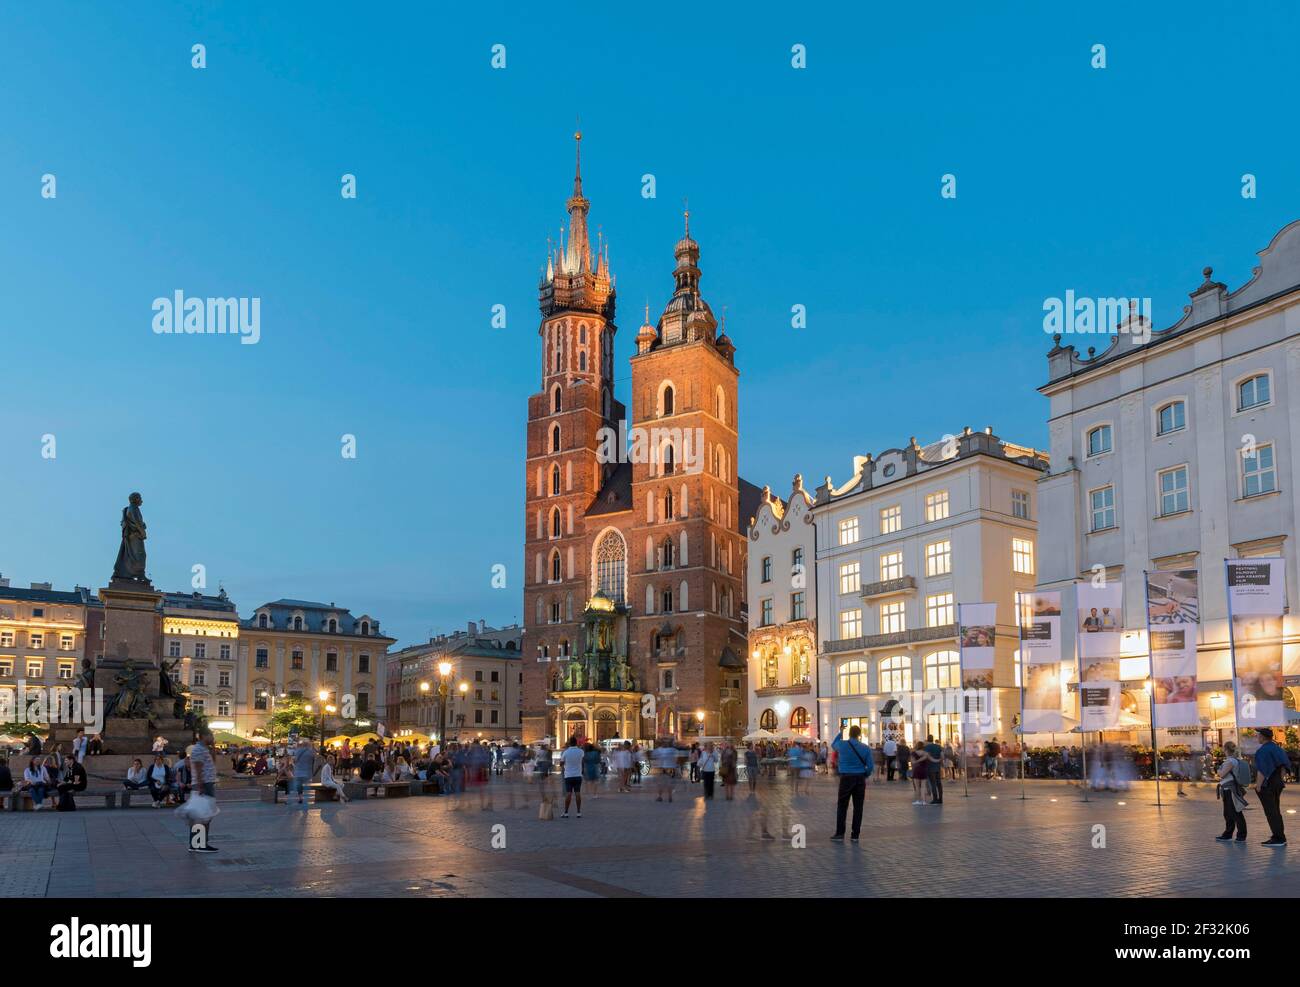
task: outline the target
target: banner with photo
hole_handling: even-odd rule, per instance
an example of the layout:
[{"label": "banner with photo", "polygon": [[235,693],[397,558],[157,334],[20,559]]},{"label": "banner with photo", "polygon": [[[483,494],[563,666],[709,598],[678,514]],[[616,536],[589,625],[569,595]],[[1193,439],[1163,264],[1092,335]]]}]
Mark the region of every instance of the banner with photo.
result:
[{"label": "banner with photo", "polygon": [[1018,623],[1020,634],[1022,665],[1026,667],[1033,664],[1058,663],[1062,660],[1061,635],[1061,591],[1017,593],[1019,605]]},{"label": "banner with photo", "polygon": [[1022,733],[1063,732],[1062,698],[1061,591],[1017,593],[1020,641],[1022,688]]},{"label": "banner with photo", "polygon": [[1149,571],[1145,573],[1148,634],[1151,668],[1154,725],[1159,728],[1199,726],[1197,653],[1199,618],[1199,578],[1197,570],[1193,570]]},{"label": "banner with photo", "polygon": [[1086,731],[1112,730],[1118,725],[1121,687],[1120,660],[1123,627],[1122,584],[1116,580],[1099,586],[1089,582],[1076,584],[1076,594],[1078,627],[1076,636],[1079,677],[1078,689],[1081,727]]},{"label": "banner with photo", "polygon": [[958,604],[959,642],[962,697],[962,719],[968,723],[979,724],[992,728],[992,693],[995,658],[997,605],[993,603]]},{"label": "banner with photo", "polygon": [[1283,615],[1286,604],[1284,561],[1280,557],[1225,560],[1237,727],[1277,726],[1285,722],[1283,687]]}]

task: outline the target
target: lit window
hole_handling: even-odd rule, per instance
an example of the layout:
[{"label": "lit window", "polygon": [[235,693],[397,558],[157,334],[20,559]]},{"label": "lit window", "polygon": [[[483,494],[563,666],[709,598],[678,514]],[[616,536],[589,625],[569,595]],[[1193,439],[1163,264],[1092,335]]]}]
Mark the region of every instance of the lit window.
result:
[{"label": "lit window", "polygon": [[1276,491],[1276,474],[1274,456],[1274,448],[1272,444],[1255,446],[1253,455],[1242,454],[1243,497],[1251,497]]},{"label": "lit window", "polygon": [[947,490],[928,494],[925,499],[926,522],[932,522],[946,519],[949,515],[949,495]]},{"label": "lit window", "polygon": [[860,563],[856,561],[849,563],[842,564],[839,569],[840,593],[844,595],[860,592],[861,583],[860,576]]},{"label": "lit window", "polygon": [[1157,434],[1162,435],[1181,430],[1185,427],[1185,403],[1181,401],[1175,401],[1161,407],[1158,412]]},{"label": "lit window", "polygon": [[881,693],[900,693],[910,691],[912,687],[911,676],[911,659],[907,656],[893,656],[880,661],[879,667],[880,689]]},{"label": "lit window", "polygon": [[44,632],[29,632],[29,638],[30,646],[35,649],[39,649],[44,648]]},{"label": "lit window", "polygon": [[1188,473],[1186,466],[1180,466],[1169,470],[1161,471],[1158,475],[1158,486],[1160,497],[1160,516],[1172,515],[1188,511],[1190,507]]},{"label": "lit window", "polygon": [[60,635],[60,640],[59,649],[65,651],[69,651],[73,649],[74,645],[74,638],[72,634],[65,633]]},{"label": "lit window", "polygon": [[1012,541],[1013,571],[1022,574],[1034,574],[1034,560],[1033,556],[1034,550],[1033,542],[1027,539],[1014,538]]},{"label": "lit window", "polygon": [[1268,374],[1260,374],[1241,382],[1238,386],[1238,410],[1242,411],[1266,405],[1270,402],[1270,382]]},{"label": "lit window", "polygon": [[838,525],[839,545],[844,545],[856,543],[859,537],[858,528],[858,518],[856,517],[847,518],[840,520]]},{"label": "lit window", "polygon": [[961,681],[959,652],[951,650],[946,650],[927,655],[924,659],[924,670],[927,689],[944,689],[960,687]]},{"label": "lit window", "polygon": [[28,660],[26,664],[26,674],[29,679],[38,679],[43,677],[43,662],[36,660]]},{"label": "lit window", "polygon": [[946,626],[954,623],[954,605],[952,592],[927,596],[926,603],[927,626],[932,627]]},{"label": "lit window", "polygon": [[1012,490],[1012,513],[1014,517],[1021,519],[1029,519],[1029,495],[1028,491],[1018,490]]},{"label": "lit window", "polygon": [[0,631],[0,646],[9,647],[13,647],[15,642],[15,633],[11,630]]},{"label": "lit window", "polygon": [[1107,486],[1090,492],[1091,531],[1102,531],[1116,526],[1116,520],[1114,502],[1114,486]]},{"label": "lit window", "polygon": [[222,717],[228,717],[230,714],[230,704],[229,700],[218,700],[218,715]]},{"label": "lit window", "polygon": [[905,611],[905,605],[903,601],[883,604],[880,609],[880,634],[897,634],[902,633],[906,630]]},{"label": "lit window", "polygon": [[1087,437],[1087,455],[1091,457],[1112,452],[1112,430],[1110,425],[1101,425],[1091,430]]},{"label": "lit window", "polygon": [[895,505],[880,510],[880,530],[882,534],[888,534],[900,531],[902,526],[901,513],[901,506]]},{"label": "lit window", "polygon": [[883,553],[880,559],[880,581],[887,581],[900,579],[904,576],[903,563],[903,552]]},{"label": "lit window", "polygon": [[57,670],[58,678],[67,680],[71,680],[74,675],[74,667],[72,662],[59,662]]},{"label": "lit window", "polygon": [[868,689],[868,669],[865,661],[856,659],[844,663],[839,670],[839,696],[847,696],[867,694]]},{"label": "lit window", "polygon": [[860,609],[840,611],[840,639],[847,639],[862,637],[862,613]]},{"label": "lit window", "polygon": [[926,575],[932,577],[951,573],[951,543],[947,540],[926,545]]}]

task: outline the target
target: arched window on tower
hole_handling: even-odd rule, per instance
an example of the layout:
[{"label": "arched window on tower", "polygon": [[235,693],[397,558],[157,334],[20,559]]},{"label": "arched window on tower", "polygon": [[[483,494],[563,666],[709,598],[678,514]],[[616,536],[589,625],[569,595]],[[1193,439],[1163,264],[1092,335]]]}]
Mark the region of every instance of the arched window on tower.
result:
[{"label": "arched window on tower", "polygon": [[559,452],[561,448],[561,436],[559,423],[552,426],[551,435],[551,452]]},{"label": "arched window on tower", "polygon": [[664,541],[661,548],[661,560],[663,568],[671,569],[674,565],[674,545],[671,537],[667,537]]},{"label": "arched window on tower", "polygon": [[667,416],[674,414],[674,392],[672,386],[666,386],[663,392],[662,401],[662,415]]},{"label": "arched window on tower", "polygon": [[585,350],[580,352],[579,357],[579,368],[580,372],[586,372],[587,368],[587,355]]},{"label": "arched window on tower", "polygon": [[663,449],[662,460],[663,458],[663,471],[665,475],[671,475],[675,469],[675,456],[674,449],[671,443],[666,443]]},{"label": "arched window on tower", "polygon": [[561,513],[558,507],[552,509],[551,518],[551,537],[555,538],[559,538],[562,532],[561,519]]},{"label": "arched window on tower", "polygon": [[556,464],[552,466],[551,483],[551,488],[552,495],[559,495],[561,491],[560,466]]},{"label": "arched window on tower", "polygon": [[551,564],[551,581],[558,582],[562,579],[561,564],[561,557],[559,551],[557,550],[552,553]]},{"label": "arched window on tower", "polygon": [[611,530],[605,533],[597,543],[595,551],[596,573],[596,588],[610,599],[622,603],[625,597],[626,547],[621,535],[617,531]]},{"label": "arched window on tower", "polygon": [[562,409],[561,389],[559,385],[556,385],[553,390],[552,411],[554,413],[559,413]]},{"label": "arched window on tower", "polygon": [[666,489],[664,497],[664,520],[672,520],[674,516],[674,503],[672,489]]}]

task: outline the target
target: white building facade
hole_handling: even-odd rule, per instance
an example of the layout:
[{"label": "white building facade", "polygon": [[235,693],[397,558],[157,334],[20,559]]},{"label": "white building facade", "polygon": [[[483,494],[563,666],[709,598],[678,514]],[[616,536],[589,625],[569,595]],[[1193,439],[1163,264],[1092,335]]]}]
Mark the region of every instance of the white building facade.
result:
[{"label": "white building facade", "polygon": [[747,598],[749,602],[748,734],[760,728],[773,732],[787,731],[811,737],[821,737],[816,714],[816,629],[815,530],[812,513],[812,499],[803,488],[802,476],[796,475],[789,498],[784,502],[765,488],[748,533],[750,544],[747,560]]},{"label": "white building facade", "polygon": [[913,438],[907,447],[855,458],[855,476],[836,489],[828,478],[815,497],[817,625],[821,644],[818,656],[818,727],[825,737],[856,724],[873,744],[892,736],[910,741],[930,733],[945,741],[962,737],[957,606],[964,603],[997,603],[997,641],[988,735],[1010,740],[1019,708],[1018,645],[1014,605],[1016,593],[1034,589],[1038,557],[1036,486],[1047,465],[1046,454],[967,428],[960,434],[921,448]]},{"label": "white building facade", "polygon": [[[1128,326],[1102,351],[1082,355],[1058,335],[1048,357],[1048,382],[1039,390],[1049,398],[1051,472],[1038,483],[1042,510],[1040,587],[1063,590],[1063,650],[1068,659],[1075,655],[1073,582],[1103,571],[1108,579],[1122,581],[1124,596],[1123,705],[1133,719],[1150,724],[1144,570],[1197,569],[1199,576],[1200,638],[1197,661],[1200,726],[1160,732],[1159,744],[1226,739],[1234,727],[1224,559],[1265,556],[1284,557],[1290,611],[1284,623],[1284,675],[1293,696],[1300,681],[1300,627],[1296,620],[1300,571],[1295,541],[1300,491],[1300,223],[1283,228],[1262,252],[1252,280],[1231,292],[1207,269],[1180,321],[1140,342],[1145,326]],[[1149,729],[1136,724],[1133,738],[1150,743]]]}]

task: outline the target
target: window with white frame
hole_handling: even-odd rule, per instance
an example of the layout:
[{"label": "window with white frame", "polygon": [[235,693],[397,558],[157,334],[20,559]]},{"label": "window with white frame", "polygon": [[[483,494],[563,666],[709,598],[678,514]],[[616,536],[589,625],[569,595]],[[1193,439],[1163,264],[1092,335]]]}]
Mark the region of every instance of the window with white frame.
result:
[{"label": "window with white frame", "polygon": [[45,645],[44,640],[45,636],[43,632],[37,632],[33,631],[29,633],[29,643],[31,648],[38,649],[44,648]]},{"label": "window with white frame", "polygon": [[58,678],[66,680],[71,680],[74,676],[74,666],[72,662],[64,661],[58,662],[57,671]]},{"label": "window with white frame", "polygon": [[939,521],[949,517],[949,494],[947,490],[943,490],[926,495],[925,500],[925,513],[927,522]]},{"label": "window with white frame", "polygon": [[1159,408],[1157,412],[1157,435],[1164,435],[1184,429],[1186,425],[1186,407],[1184,401],[1177,400],[1168,403]]},{"label": "window with white frame", "polygon": [[74,645],[74,636],[70,633],[62,633],[60,636],[59,649],[65,651],[69,651],[73,649]]},{"label": "window with white frame", "polygon": [[1268,374],[1259,374],[1242,381],[1237,386],[1237,406],[1239,412],[1270,404],[1270,379]]},{"label": "window with white frame", "polygon": [[1024,490],[1012,490],[1012,515],[1017,518],[1029,520],[1030,515],[1029,506],[1029,492]]},{"label": "window with white frame", "polygon": [[839,568],[840,593],[843,595],[856,593],[860,591],[861,586],[860,569],[860,562],[856,561],[848,563],[841,564]]},{"label": "window with white frame", "polygon": [[926,596],[926,615],[928,627],[938,627],[955,623],[953,593],[944,593]]},{"label": "window with white frame", "polygon": [[840,630],[840,640],[862,637],[862,610],[857,608],[841,611],[839,616]]},{"label": "window with white frame", "polygon": [[169,656],[171,658],[177,658],[181,657],[181,641],[173,639],[168,642]]},{"label": "window with white frame", "polygon": [[1030,539],[1012,538],[1013,571],[1022,574],[1034,574],[1034,548],[1033,543]]},{"label": "window with white frame", "polygon": [[880,558],[880,581],[887,581],[900,579],[904,576],[903,559],[903,553],[899,551],[882,554]]},{"label": "window with white frame", "polygon": [[926,689],[937,689],[959,688],[961,684],[960,665],[960,657],[958,652],[953,650],[945,650],[926,655],[923,660]]},{"label": "window with white frame", "polygon": [[195,686],[206,686],[206,671],[202,668],[193,668],[191,675],[191,684]]},{"label": "window with white frame", "polygon": [[951,544],[947,539],[926,545],[926,575],[931,577],[949,574],[951,570]]},{"label": "window with white frame", "polygon": [[29,659],[26,663],[26,674],[29,679],[38,679],[43,677],[43,662],[39,660],[35,660]]},{"label": "window with white frame", "polygon": [[1090,531],[1096,532],[1109,529],[1116,526],[1114,487],[1109,485],[1090,492],[1089,496],[1091,520]]},{"label": "window with white frame", "polygon": [[859,537],[858,517],[853,517],[841,519],[838,524],[838,545],[846,545],[856,543]]},{"label": "window with white frame", "polygon": [[1186,466],[1180,466],[1161,471],[1157,475],[1160,504],[1160,516],[1166,516],[1182,513],[1190,510],[1190,505],[1188,471]]},{"label": "window with white frame", "polygon": [[1273,443],[1255,445],[1253,452],[1247,449],[1242,451],[1242,491],[1245,498],[1273,492],[1277,489]]},{"label": "window with white frame", "polygon": [[912,687],[911,676],[911,662],[910,657],[903,655],[889,657],[881,660],[879,664],[880,693],[901,693],[910,691]]},{"label": "window with white frame", "polygon": [[868,670],[867,663],[860,659],[855,659],[846,662],[840,666],[838,675],[839,683],[839,688],[838,692],[840,696],[862,695],[868,693]]},{"label": "window with white frame", "polygon": [[7,629],[0,631],[0,646],[7,647],[13,647],[15,643],[15,631]]},{"label": "window with white frame", "polygon": [[902,529],[901,506],[895,505],[880,509],[880,533],[887,534],[896,532]]},{"label": "window with white frame", "polygon": [[206,659],[206,643],[202,642],[196,642],[194,645],[194,658],[200,660]]},{"label": "window with white frame", "polygon": [[229,670],[219,670],[218,675],[218,686],[221,688],[227,688],[231,687],[231,674]]},{"label": "window with white frame", "polygon": [[230,714],[230,701],[226,699],[220,699],[218,702],[218,715],[222,717],[228,717]]},{"label": "window with white frame", "polygon": [[1087,435],[1087,454],[1090,457],[1112,452],[1112,430],[1110,425],[1100,425],[1090,430]]},{"label": "window with white frame", "polygon": [[897,634],[906,631],[905,606],[905,601],[899,601],[882,604],[880,608],[880,634]]},{"label": "window with white frame", "polygon": [[12,657],[0,658],[0,677],[13,677],[14,661]]}]

